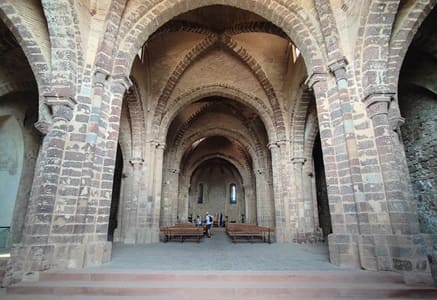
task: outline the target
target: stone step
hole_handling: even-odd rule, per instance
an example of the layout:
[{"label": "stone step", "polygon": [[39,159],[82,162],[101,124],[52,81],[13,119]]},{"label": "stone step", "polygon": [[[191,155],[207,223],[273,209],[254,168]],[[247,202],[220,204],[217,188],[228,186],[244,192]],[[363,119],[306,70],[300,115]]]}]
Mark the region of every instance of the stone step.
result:
[{"label": "stone step", "polygon": [[209,288],[199,287],[173,287],[171,286],[163,288],[155,287],[130,287],[104,286],[40,286],[30,287],[14,287],[11,292],[9,289],[7,293],[33,295],[48,295],[71,296],[77,295],[98,296],[119,296],[130,297],[137,296],[160,297],[176,297],[180,299],[190,295],[190,299],[209,299],[214,295],[220,295],[220,299],[232,299],[236,297],[243,297],[247,299],[257,298],[268,299],[276,299],[280,297],[314,298],[321,297],[346,297],[350,299],[357,298],[366,298],[370,299],[379,298],[411,298],[436,299],[437,292],[423,288],[407,288],[409,289],[379,287],[370,289],[366,287],[359,288],[354,286],[348,288],[342,287],[291,287],[287,288],[267,287],[213,287]]},{"label": "stone step", "polygon": [[385,272],[381,273],[361,271],[340,271],[338,272],[326,271],[276,272],[247,272],[225,271],[195,271],[185,272],[181,271],[163,272],[143,272],[136,270],[125,270],[123,271],[115,270],[104,272],[90,272],[76,271],[54,272],[46,272],[40,273],[37,279],[40,281],[131,281],[170,281],[174,282],[179,281],[185,282],[192,281],[229,281],[234,282],[243,281],[260,282],[264,283],[271,282],[286,282],[290,283],[295,282],[309,282],[313,281],[320,282],[340,282],[383,283],[404,283],[401,275],[391,272]]},{"label": "stone step", "polygon": [[148,297],[156,299],[164,299],[170,297],[181,299],[278,299],[327,298],[346,297],[350,299],[407,298],[437,299],[437,289],[420,286],[407,286],[402,283],[400,274],[391,273],[376,273],[363,271],[315,272],[229,272],[225,271],[173,272],[144,272],[123,270],[123,272],[113,270],[102,272],[67,271],[63,272],[43,272],[33,281],[22,282],[7,289],[8,295],[46,295],[69,296],[101,296]]}]

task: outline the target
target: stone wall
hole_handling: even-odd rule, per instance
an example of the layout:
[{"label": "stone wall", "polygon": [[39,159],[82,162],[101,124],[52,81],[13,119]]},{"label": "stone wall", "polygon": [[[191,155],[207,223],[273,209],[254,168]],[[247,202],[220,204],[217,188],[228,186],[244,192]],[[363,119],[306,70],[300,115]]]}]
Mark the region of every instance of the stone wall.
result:
[{"label": "stone wall", "polygon": [[400,104],[401,112],[405,119],[405,123],[402,127],[402,138],[404,143],[414,196],[414,198],[417,203],[419,221],[420,227],[422,232],[434,235],[434,250],[432,260],[434,265],[437,265],[437,142],[436,144],[437,136],[437,97],[424,89],[411,87],[410,91],[403,89],[404,92],[400,94]]}]

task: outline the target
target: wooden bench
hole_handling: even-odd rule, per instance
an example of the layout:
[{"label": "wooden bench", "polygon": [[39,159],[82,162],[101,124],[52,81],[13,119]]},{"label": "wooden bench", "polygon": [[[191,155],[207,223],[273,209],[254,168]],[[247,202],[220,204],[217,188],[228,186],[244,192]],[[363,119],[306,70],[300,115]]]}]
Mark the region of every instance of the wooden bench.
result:
[{"label": "wooden bench", "polygon": [[203,227],[185,226],[181,226],[181,224],[176,224],[178,225],[167,227],[160,227],[160,231],[163,233],[165,241],[166,242],[173,240],[177,240],[181,242],[183,242],[187,240],[197,240],[197,242],[201,242],[200,241],[204,236],[204,231]]},{"label": "wooden bench", "polygon": [[235,223],[231,223],[226,226],[226,232],[231,239],[234,243],[238,241],[246,241],[250,242],[259,241],[271,243],[271,235],[274,231],[272,228],[259,226],[253,224]]}]

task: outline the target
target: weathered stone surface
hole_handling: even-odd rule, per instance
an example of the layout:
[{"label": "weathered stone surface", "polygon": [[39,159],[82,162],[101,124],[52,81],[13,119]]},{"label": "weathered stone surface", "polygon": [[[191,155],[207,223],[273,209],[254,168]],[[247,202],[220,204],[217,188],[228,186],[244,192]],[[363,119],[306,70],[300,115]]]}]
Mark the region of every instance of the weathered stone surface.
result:
[{"label": "weathered stone surface", "polygon": [[[0,220],[8,233],[0,233],[0,246],[13,247],[5,282],[9,284],[23,277],[25,273],[53,268],[81,267],[103,263],[110,258],[111,240],[128,243],[150,243],[159,241],[159,227],[192,220],[209,212],[226,222],[254,223],[274,228],[276,242],[315,242],[328,238],[331,262],[338,265],[376,270],[395,270],[405,274],[405,279],[428,282],[431,271],[435,269],[437,243],[429,236],[419,233],[436,233],[436,208],[435,63],[435,1],[374,1],[365,7],[352,1],[249,1],[181,1],[31,1],[0,1],[0,170],[0,193],[9,199]],[[31,128],[35,121],[43,137]],[[429,14],[428,19],[413,40],[421,24]]]}]

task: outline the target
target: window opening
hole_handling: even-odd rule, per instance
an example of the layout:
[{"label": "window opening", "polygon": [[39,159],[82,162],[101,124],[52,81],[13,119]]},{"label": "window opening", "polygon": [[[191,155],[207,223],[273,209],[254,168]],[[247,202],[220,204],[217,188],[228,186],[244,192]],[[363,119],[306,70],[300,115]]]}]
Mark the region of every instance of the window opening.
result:
[{"label": "window opening", "polygon": [[236,184],[232,183],[231,185],[230,183],[230,204],[236,204],[237,200],[237,197]]}]

